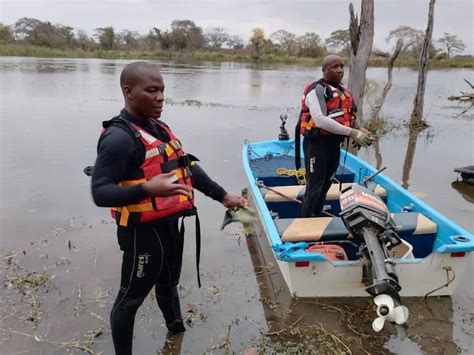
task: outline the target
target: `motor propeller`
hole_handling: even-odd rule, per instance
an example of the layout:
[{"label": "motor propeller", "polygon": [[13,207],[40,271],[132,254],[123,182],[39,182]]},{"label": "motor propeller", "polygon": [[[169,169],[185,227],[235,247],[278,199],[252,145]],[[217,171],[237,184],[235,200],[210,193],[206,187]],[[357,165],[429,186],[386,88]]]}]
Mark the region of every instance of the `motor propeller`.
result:
[{"label": "motor propeller", "polygon": [[374,301],[377,306],[377,313],[378,317],[373,321],[372,326],[374,331],[378,332],[382,330],[386,321],[393,322],[400,325],[404,324],[407,322],[409,315],[409,311],[407,307],[401,305],[395,306],[395,302],[393,298],[386,294],[380,294],[375,297]]}]

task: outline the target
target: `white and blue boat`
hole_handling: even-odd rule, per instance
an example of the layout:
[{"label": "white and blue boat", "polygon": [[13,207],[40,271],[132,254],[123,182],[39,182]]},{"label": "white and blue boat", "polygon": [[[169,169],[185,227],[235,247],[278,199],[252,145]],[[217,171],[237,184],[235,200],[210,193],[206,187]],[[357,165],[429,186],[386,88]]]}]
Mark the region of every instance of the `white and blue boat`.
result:
[{"label": "white and blue boat", "polygon": [[[253,143],[245,143],[243,147],[243,164],[249,187],[249,197],[257,212],[263,233],[254,237],[257,243],[268,243],[291,294],[296,297],[358,297],[372,295],[378,305],[376,296],[386,291],[377,290],[370,292],[367,281],[367,263],[361,256],[361,245],[365,240],[351,232],[348,220],[341,217],[340,196],[354,193],[349,186],[360,185],[368,177],[376,173],[376,169],[354,155],[341,149],[340,165],[336,174],[338,183],[334,183],[327,195],[325,209],[333,216],[308,218],[300,218],[300,205],[297,201],[303,199],[304,189],[295,176],[279,175],[279,169],[294,169],[295,144],[294,140],[277,140]],[[414,297],[452,295],[474,247],[474,236],[432,208],[388,177],[380,173],[371,178],[370,187],[377,199],[383,201],[394,222],[394,230],[403,242],[402,254],[392,253],[381,262],[395,269],[398,285],[397,295]],[[332,257],[311,247],[315,245],[329,245],[333,244],[344,249],[345,257]]]}]

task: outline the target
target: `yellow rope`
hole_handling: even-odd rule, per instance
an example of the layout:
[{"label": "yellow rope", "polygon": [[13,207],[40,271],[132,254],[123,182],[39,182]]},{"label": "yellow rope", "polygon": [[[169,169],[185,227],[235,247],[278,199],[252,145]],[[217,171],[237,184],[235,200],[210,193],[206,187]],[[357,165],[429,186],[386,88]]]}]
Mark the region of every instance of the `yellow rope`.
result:
[{"label": "yellow rope", "polygon": [[299,170],[293,169],[282,168],[278,168],[276,171],[278,175],[295,176],[297,180],[300,185],[306,185],[306,172],[304,168],[300,168]]}]

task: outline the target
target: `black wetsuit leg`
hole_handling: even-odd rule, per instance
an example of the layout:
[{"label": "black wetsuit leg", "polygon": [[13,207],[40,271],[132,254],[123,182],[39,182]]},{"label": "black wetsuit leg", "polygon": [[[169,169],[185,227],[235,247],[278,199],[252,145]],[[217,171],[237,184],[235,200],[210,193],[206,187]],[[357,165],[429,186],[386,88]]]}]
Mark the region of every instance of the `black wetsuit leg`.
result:
[{"label": "black wetsuit leg", "polygon": [[303,142],[303,147],[307,182],[306,186],[306,190],[302,206],[301,213],[301,217],[310,217],[317,216],[321,213],[326,196],[331,184],[339,163],[340,149],[340,141],[331,137],[320,137],[316,139],[305,138]]},{"label": "black wetsuit leg", "polygon": [[[162,312],[168,326],[176,320],[182,320],[179,298],[177,287],[179,282],[181,272],[184,242],[184,230],[180,233],[178,229],[178,223],[167,223],[165,236],[169,235],[173,238],[163,237],[162,239],[159,235],[160,231],[157,231],[157,236],[162,244],[165,251],[163,263],[164,263],[162,272],[161,272],[155,285],[156,298],[158,305]],[[161,231],[164,232],[164,227]]]},{"label": "black wetsuit leg", "polygon": [[[177,220],[138,225],[134,228],[118,228],[118,241],[123,254],[121,281],[121,285],[111,313],[111,322],[112,336],[116,354],[132,354],[132,344],[134,323],[136,312],[154,285],[157,289],[157,300],[167,323],[181,316],[177,289],[181,268],[183,245],[182,235],[178,232],[178,224]],[[160,287],[163,283],[166,287]]]}]

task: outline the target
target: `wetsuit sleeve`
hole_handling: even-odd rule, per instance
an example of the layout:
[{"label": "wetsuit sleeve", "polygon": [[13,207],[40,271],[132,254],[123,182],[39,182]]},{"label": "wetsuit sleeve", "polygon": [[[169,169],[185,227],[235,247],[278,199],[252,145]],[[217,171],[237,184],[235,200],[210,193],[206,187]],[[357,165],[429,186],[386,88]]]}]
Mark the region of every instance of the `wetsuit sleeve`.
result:
[{"label": "wetsuit sleeve", "polygon": [[207,174],[198,164],[195,164],[190,168],[195,188],[201,192],[205,195],[221,203],[223,199],[227,193],[224,188],[210,178]]},{"label": "wetsuit sleeve", "polygon": [[308,93],[305,99],[305,102],[310,111],[311,116],[313,119],[317,127],[338,135],[349,136],[352,129],[341,124],[332,118],[327,116],[327,110],[326,103],[324,95],[324,87],[321,85],[316,85],[316,87]]},{"label": "wetsuit sleeve", "polygon": [[95,204],[100,207],[118,207],[137,203],[147,196],[141,185],[126,187],[118,186],[119,182],[127,179],[128,173],[131,169],[137,166],[139,157],[138,151],[138,147],[131,135],[121,128],[112,126],[101,136],[98,146],[98,153],[92,176],[92,194]]}]

